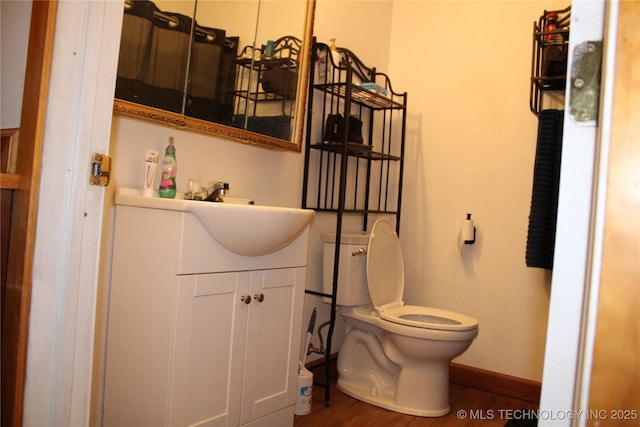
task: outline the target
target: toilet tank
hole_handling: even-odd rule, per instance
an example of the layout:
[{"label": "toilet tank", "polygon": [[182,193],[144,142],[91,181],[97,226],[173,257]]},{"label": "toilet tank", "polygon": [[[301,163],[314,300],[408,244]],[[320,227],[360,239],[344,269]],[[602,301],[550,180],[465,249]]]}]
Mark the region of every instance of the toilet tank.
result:
[{"label": "toilet tank", "polygon": [[[340,261],[338,276],[337,305],[344,306],[357,306],[371,303],[367,285],[366,266],[366,252],[369,238],[369,234],[365,232],[344,232],[341,234]],[[323,243],[323,293],[332,294],[336,233],[321,233],[321,239]],[[324,302],[331,302],[326,297]]]}]

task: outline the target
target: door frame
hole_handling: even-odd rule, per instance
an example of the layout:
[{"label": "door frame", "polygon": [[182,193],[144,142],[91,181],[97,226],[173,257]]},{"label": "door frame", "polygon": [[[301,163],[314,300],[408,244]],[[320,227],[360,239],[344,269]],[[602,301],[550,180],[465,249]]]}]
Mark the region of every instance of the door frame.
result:
[{"label": "door frame", "polygon": [[122,1],[92,0],[58,2],[44,139],[32,282],[31,310],[25,391],[23,425],[70,425],[79,426],[90,425],[90,412],[96,309],[105,188],[89,184],[92,153],[108,153],[119,48],[119,37],[123,11]]}]

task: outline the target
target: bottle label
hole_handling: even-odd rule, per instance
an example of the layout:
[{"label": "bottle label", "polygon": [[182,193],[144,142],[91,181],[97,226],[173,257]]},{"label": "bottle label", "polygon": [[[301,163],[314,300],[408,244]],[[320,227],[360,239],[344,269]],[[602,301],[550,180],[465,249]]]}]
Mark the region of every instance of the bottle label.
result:
[{"label": "bottle label", "polygon": [[176,169],[176,163],[175,159],[171,156],[165,156],[162,163],[162,171],[161,180],[159,188],[159,197],[174,198],[176,194],[176,185],[175,181]]}]

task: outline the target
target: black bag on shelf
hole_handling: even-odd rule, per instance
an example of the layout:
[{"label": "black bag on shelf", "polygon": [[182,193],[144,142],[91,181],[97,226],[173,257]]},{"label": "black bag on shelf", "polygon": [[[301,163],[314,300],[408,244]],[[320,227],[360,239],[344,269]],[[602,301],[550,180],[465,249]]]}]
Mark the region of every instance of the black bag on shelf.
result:
[{"label": "black bag on shelf", "polygon": [[322,139],[326,142],[340,142],[342,138],[344,126],[342,114],[330,114],[327,118],[325,125],[324,138]]},{"label": "black bag on shelf", "polygon": [[349,125],[348,132],[348,137],[347,141],[352,142],[363,143],[362,128],[362,122],[357,116],[350,115],[348,119],[349,120],[348,125]]},{"label": "black bag on shelf", "polygon": [[[326,142],[342,142],[344,133],[345,121],[341,114],[329,114],[325,123],[324,137],[323,140]],[[363,143],[362,130],[362,121],[357,117],[353,115],[349,115],[348,120],[348,130],[347,141],[350,142]]]}]

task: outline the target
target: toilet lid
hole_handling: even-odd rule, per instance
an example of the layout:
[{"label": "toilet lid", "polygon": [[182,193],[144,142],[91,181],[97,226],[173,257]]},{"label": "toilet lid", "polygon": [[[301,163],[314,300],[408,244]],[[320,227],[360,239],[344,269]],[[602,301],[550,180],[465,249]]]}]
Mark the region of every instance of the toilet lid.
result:
[{"label": "toilet lid", "polygon": [[371,301],[378,311],[383,306],[392,303],[402,301],[404,282],[404,271],[402,255],[399,240],[391,223],[385,219],[379,219],[374,225],[371,231],[368,245],[367,266],[367,280]]}]

